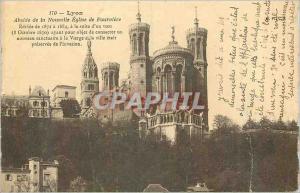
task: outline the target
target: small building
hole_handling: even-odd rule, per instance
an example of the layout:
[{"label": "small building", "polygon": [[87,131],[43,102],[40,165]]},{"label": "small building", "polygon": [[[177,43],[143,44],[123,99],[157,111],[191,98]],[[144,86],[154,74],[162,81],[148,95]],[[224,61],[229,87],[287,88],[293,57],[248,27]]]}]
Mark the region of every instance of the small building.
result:
[{"label": "small building", "polygon": [[52,90],[53,96],[51,102],[52,106],[51,107],[51,112],[52,118],[63,118],[64,116],[62,108],[59,103],[63,100],[76,100],[76,88],[75,86],[65,85],[57,85]]},{"label": "small building", "polygon": [[142,191],[145,192],[170,192],[160,184],[150,184]]},{"label": "small building", "polygon": [[44,161],[38,157],[34,157],[29,159],[28,164],[23,165],[21,168],[1,168],[0,179],[0,192],[40,192],[44,191],[49,192],[57,192],[58,176],[58,162],[55,160],[50,162],[48,161]]},{"label": "small building", "polygon": [[29,88],[29,95],[28,99],[29,105],[29,114],[28,112],[29,117],[42,118],[49,118],[51,117],[50,106],[50,100],[49,89],[47,92],[40,86],[35,86],[31,93],[31,88]]},{"label": "small building", "polygon": [[75,86],[63,85],[56,85],[52,91],[53,95],[52,103],[52,107],[60,107],[60,102],[63,100],[73,99],[76,100],[76,88]]},{"label": "small building", "polygon": [[206,184],[207,183],[198,183],[194,186],[191,186],[187,188],[187,192],[210,192],[214,190],[209,189]]},{"label": "small building", "polygon": [[51,116],[50,98],[49,94],[49,90],[46,92],[41,86],[37,86],[32,90],[30,86],[29,89],[29,95],[2,95],[1,98],[1,116],[9,117],[26,116],[34,118],[50,118]]},{"label": "small building", "polygon": [[28,96],[22,95],[2,95],[1,100],[1,115],[7,117],[15,117],[19,116],[22,110],[24,110],[26,115],[29,113],[27,111],[28,107]]}]

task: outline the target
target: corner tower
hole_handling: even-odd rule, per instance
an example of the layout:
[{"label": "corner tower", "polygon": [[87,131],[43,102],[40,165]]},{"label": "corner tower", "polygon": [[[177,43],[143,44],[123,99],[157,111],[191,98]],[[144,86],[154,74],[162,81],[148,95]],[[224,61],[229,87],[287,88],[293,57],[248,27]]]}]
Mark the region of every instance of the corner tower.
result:
[{"label": "corner tower", "polygon": [[82,109],[86,109],[92,105],[92,99],[93,95],[97,92],[99,92],[99,87],[98,70],[97,66],[92,56],[91,47],[91,42],[92,41],[88,40],[87,45],[88,50],[87,53],[82,69],[81,91],[81,105]]},{"label": "corner tower", "polygon": [[197,7],[195,7],[195,12],[194,27],[187,30],[186,38],[187,40],[187,46],[192,52],[194,56],[194,71],[193,76],[195,79],[200,81],[195,81],[193,87],[194,92],[199,92],[200,90],[200,104],[204,105],[206,107],[203,111],[204,123],[207,129],[208,129],[208,106],[207,85],[207,60],[206,56],[207,34],[207,30],[204,28],[199,27],[199,21],[197,17]]},{"label": "corner tower", "polygon": [[149,53],[149,39],[150,25],[146,23],[141,22],[141,16],[139,6],[139,1],[138,4],[138,12],[136,16],[137,20],[137,23],[131,24],[129,28],[130,44],[131,49],[130,62],[130,81],[131,93],[136,92],[140,92],[141,96],[145,97],[147,92],[151,90],[151,67]]}]

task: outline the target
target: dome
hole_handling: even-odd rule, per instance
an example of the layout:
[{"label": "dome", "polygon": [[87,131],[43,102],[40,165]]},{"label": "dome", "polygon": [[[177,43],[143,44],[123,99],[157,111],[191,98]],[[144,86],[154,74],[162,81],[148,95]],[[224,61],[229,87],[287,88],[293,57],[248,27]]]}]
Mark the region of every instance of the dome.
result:
[{"label": "dome", "polygon": [[33,92],[32,90],[31,96],[47,96],[47,95],[44,89],[40,86],[36,86],[35,88],[34,86]]},{"label": "dome", "polygon": [[175,54],[173,53],[178,54],[178,53],[180,54],[184,54],[192,56],[192,53],[190,49],[186,48],[184,48],[178,45],[177,41],[171,41],[167,46],[154,52],[153,57],[155,58],[162,55],[169,54]]}]

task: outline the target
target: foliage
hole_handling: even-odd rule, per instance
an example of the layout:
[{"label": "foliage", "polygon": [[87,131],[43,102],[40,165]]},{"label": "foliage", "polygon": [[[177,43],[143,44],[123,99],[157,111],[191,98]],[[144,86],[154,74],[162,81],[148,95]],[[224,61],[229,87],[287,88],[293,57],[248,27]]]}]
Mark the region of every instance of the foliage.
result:
[{"label": "foliage", "polygon": [[73,99],[65,99],[61,101],[60,102],[60,106],[62,107],[63,111],[63,116],[67,118],[70,118],[78,116],[78,115],[81,111],[80,105],[79,104],[77,100]]},{"label": "foliage", "polygon": [[68,191],[75,192],[85,192],[86,190],[87,182],[80,176],[78,176],[70,182],[70,190]]},{"label": "foliage", "polygon": [[[50,159],[57,159],[59,163],[58,191],[68,191],[76,189],[74,184],[82,184],[83,180],[87,185],[85,191],[141,191],[149,184],[159,183],[170,191],[186,191],[187,186],[194,185],[198,182],[206,182],[207,186],[215,191],[249,191],[249,185],[251,162],[249,152],[253,151],[253,191],[295,191],[297,187],[297,173],[298,169],[297,148],[297,135],[261,130],[252,133],[239,132],[239,127],[226,117],[219,117],[216,125],[221,131],[216,134],[202,140],[189,137],[185,132],[179,132],[177,143],[173,144],[166,140],[158,141],[159,136],[152,134],[140,139],[136,128],[129,125],[109,126],[105,127],[100,125],[97,120],[84,120],[76,119],[52,120],[27,118],[22,119],[7,117],[2,119],[2,147],[2,166],[6,167],[10,166],[18,167],[27,162],[28,158],[35,156],[41,157],[45,160]],[[295,127],[295,123],[283,123],[289,127]],[[251,150],[249,140],[251,136],[252,143]],[[256,122],[255,127],[261,125]],[[78,180],[79,176],[83,179]]]},{"label": "foliage", "polygon": [[29,192],[31,191],[31,187],[32,183],[31,181],[30,183],[29,176],[23,175],[25,176],[20,176],[18,180],[14,181],[14,184],[16,188],[16,191],[21,192]]},{"label": "foliage", "polygon": [[240,127],[229,118],[227,116],[221,115],[216,115],[214,121],[213,125],[215,130],[216,131],[220,134],[228,134],[238,132],[240,129]]},{"label": "foliage", "polygon": [[259,121],[255,121],[251,119],[250,119],[243,125],[242,129],[245,130],[258,129],[267,130],[271,130],[292,131],[298,131],[299,129],[299,128],[296,121],[294,120],[286,122],[285,122],[280,119],[279,119],[276,121],[272,121],[265,117],[264,117]]}]

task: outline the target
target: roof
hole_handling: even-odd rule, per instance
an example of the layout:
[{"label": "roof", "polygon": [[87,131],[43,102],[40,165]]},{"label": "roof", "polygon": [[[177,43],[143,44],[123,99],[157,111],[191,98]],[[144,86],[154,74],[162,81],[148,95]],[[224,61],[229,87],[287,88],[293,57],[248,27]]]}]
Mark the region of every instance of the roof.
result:
[{"label": "roof", "polygon": [[106,62],[101,64],[101,68],[104,69],[109,68],[119,70],[120,66],[120,64],[116,62]]},{"label": "roof", "polygon": [[22,102],[27,103],[29,99],[28,96],[22,95],[2,95],[1,98],[1,104],[4,105],[4,104],[11,105],[17,105],[18,101],[24,101]]},{"label": "roof", "polygon": [[182,46],[179,46],[177,41],[171,41],[167,46],[161,49],[155,51],[153,55],[153,58],[155,58],[162,55],[169,54],[178,53],[187,54],[191,56],[192,58],[193,56],[192,51],[190,49],[181,47]]},{"label": "roof", "polygon": [[145,192],[170,192],[160,184],[150,184],[142,191]]},{"label": "roof", "polygon": [[188,191],[199,192],[208,192],[212,190],[208,189],[208,188],[205,183],[197,183],[196,186],[191,186],[187,188]]},{"label": "roof", "polygon": [[22,99],[28,99],[28,95],[7,95],[3,94],[1,97],[2,101],[4,99],[19,99],[17,100]]},{"label": "roof", "polygon": [[64,85],[57,85],[51,90],[53,91],[57,88],[71,88],[76,89],[76,86]]},{"label": "roof", "polygon": [[29,169],[21,168],[3,168],[2,167],[1,172],[8,173],[6,172],[13,173],[28,173],[31,171]]},{"label": "roof", "polygon": [[86,57],[84,61],[83,69],[89,69],[87,70],[93,69],[97,69],[97,66],[93,58],[91,48],[91,42],[89,39],[87,43],[88,51]]},{"label": "roof", "polygon": [[93,68],[91,69],[97,68],[97,66],[92,56],[92,54],[87,54],[87,55],[84,61],[84,68]]},{"label": "roof", "polygon": [[47,94],[43,87],[39,86],[35,86],[33,90],[30,95],[31,96],[47,96]]},{"label": "roof", "polygon": [[129,26],[129,32],[131,33],[133,31],[140,31],[144,30],[145,31],[149,31],[150,29],[150,25],[146,23],[142,22],[137,22],[139,23],[134,23]]},{"label": "roof", "polygon": [[[186,35],[187,37],[195,34],[196,30],[194,27],[193,28],[189,28],[186,32]],[[207,29],[199,27],[197,29],[197,34],[200,33],[198,34],[202,34],[206,35],[207,33]]]},{"label": "roof", "polygon": [[[58,161],[57,160],[49,161],[43,161],[41,158],[37,157],[32,157],[27,160],[31,161],[35,161],[40,162],[41,165],[48,165],[55,166],[59,165]],[[27,164],[26,164],[24,165],[29,165]]]}]

